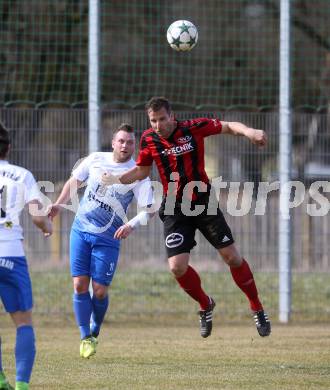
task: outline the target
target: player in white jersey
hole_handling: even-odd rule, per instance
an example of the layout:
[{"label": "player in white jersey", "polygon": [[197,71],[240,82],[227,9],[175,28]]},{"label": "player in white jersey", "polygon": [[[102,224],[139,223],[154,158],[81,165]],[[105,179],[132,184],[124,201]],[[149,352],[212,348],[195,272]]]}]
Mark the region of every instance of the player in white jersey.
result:
[{"label": "player in white jersey", "polygon": [[[7,160],[10,147],[9,133],[0,122],[0,296],[5,309],[10,315],[16,327],[16,345],[15,350],[16,372],[16,390],[24,390],[28,389],[35,356],[35,337],[32,322],[32,308],[33,304],[31,282],[22,243],[23,237],[23,230],[20,224],[20,215],[25,205],[29,205],[30,214],[35,225],[47,236],[52,233],[52,222],[45,216],[39,216],[33,215],[31,207],[35,210],[42,208],[41,195],[36,182],[31,172],[19,166],[10,164]],[[14,389],[9,384],[3,372],[1,353],[1,339],[0,341],[0,389],[5,390]]]},{"label": "player in white jersey", "polygon": [[[51,209],[49,214],[53,219],[83,183],[87,184],[72,226],[70,238],[70,264],[74,290],[73,299],[73,305],[76,321],[79,327],[81,339],[80,346],[80,357],[88,358],[96,352],[97,338],[109,303],[108,290],[115,272],[119,255],[120,239],[126,238],[139,224],[146,224],[152,213],[148,213],[147,207],[153,203],[152,189],[149,178],[129,185],[116,185],[108,187],[102,187],[100,183],[100,172],[110,171],[119,174],[124,172],[135,166],[135,162],[132,158],[135,148],[135,138],[133,129],[130,125],[122,124],[114,133],[112,142],[113,152],[98,152],[90,154],[72,173],[72,177],[66,182],[59,197]],[[139,206],[145,209],[131,220],[127,222],[126,211],[135,196]],[[91,298],[89,291],[90,279],[92,283],[93,295]]]}]

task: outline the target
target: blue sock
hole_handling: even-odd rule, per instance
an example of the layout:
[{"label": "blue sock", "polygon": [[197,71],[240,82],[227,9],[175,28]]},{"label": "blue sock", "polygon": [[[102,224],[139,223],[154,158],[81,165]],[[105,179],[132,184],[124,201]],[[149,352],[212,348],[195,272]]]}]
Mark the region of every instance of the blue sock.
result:
[{"label": "blue sock", "polygon": [[3,372],[2,361],[1,345],[1,336],[0,338],[0,372]]},{"label": "blue sock", "polygon": [[16,358],[16,382],[20,381],[29,383],[31,375],[34,362],[35,354],[36,354],[34,328],[30,325],[25,325],[17,328],[16,335],[15,360]]},{"label": "blue sock", "polygon": [[94,296],[93,295],[92,302],[93,309],[92,318],[91,334],[96,337],[99,335],[101,325],[103,322],[105,314],[108,308],[109,303],[109,299],[108,295],[103,299],[98,299]]},{"label": "blue sock", "polygon": [[92,310],[92,303],[90,293],[86,291],[86,293],[79,294],[73,293],[73,306],[76,322],[79,327],[80,331],[81,339],[85,338],[90,336],[90,321]]}]

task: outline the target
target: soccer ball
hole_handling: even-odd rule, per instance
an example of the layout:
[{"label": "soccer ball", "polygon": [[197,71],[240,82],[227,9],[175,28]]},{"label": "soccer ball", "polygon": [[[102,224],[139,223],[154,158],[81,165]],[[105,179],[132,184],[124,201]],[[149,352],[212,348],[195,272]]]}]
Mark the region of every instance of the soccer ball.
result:
[{"label": "soccer ball", "polygon": [[174,50],[179,51],[189,51],[197,44],[198,38],[198,33],[197,29],[194,24],[189,21],[185,20],[179,20],[172,23],[169,27],[167,31],[167,40],[169,44]]}]

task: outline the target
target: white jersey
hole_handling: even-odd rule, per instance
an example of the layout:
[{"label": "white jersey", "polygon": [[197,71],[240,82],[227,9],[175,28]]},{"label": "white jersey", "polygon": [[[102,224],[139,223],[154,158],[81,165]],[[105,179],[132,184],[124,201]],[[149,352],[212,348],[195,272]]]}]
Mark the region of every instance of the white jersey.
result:
[{"label": "white jersey", "polygon": [[37,200],[41,202],[41,194],[38,186],[31,172],[22,167],[10,164],[5,160],[0,160],[0,241],[6,241],[19,240],[23,239],[23,230],[20,224],[20,215],[25,205],[33,200]]},{"label": "white jersey", "polygon": [[109,240],[113,239],[114,232],[126,221],[126,212],[129,205],[132,201],[134,196],[140,207],[145,207],[153,203],[153,197],[150,180],[149,178],[128,185],[116,184],[106,187],[102,186],[100,181],[102,173],[106,171],[118,176],[136,165],[133,159],[123,163],[118,163],[114,161],[112,152],[97,152],[91,154],[81,162],[79,166],[72,172],[73,177],[80,181],[87,181],[87,186],[80,204],[73,224],[73,228],[86,232],[96,234]]}]

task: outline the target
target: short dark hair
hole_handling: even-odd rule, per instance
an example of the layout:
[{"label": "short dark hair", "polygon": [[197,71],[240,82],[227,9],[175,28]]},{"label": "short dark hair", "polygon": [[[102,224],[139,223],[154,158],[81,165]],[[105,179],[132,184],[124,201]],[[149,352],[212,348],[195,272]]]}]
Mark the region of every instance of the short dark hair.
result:
[{"label": "short dark hair", "polygon": [[152,111],[156,112],[163,108],[165,108],[168,113],[169,113],[172,111],[171,106],[168,100],[164,97],[153,97],[146,103],[145,107],[146,111],[152,110]]},{"label": "short dark hair", "polygon": [[10,141],[9,133],[8,131],[0,121],[0,158],[5,158],[7,155],[9,149]]},{"label": "short dark hair", "polygon": [[120,131],[124,131],[128,133],[133,133],[134,135],[134,130],[133,126],[130,125],[126,123],[121,123],[113,132],[113,138],[114,138],[116,134]]}]

